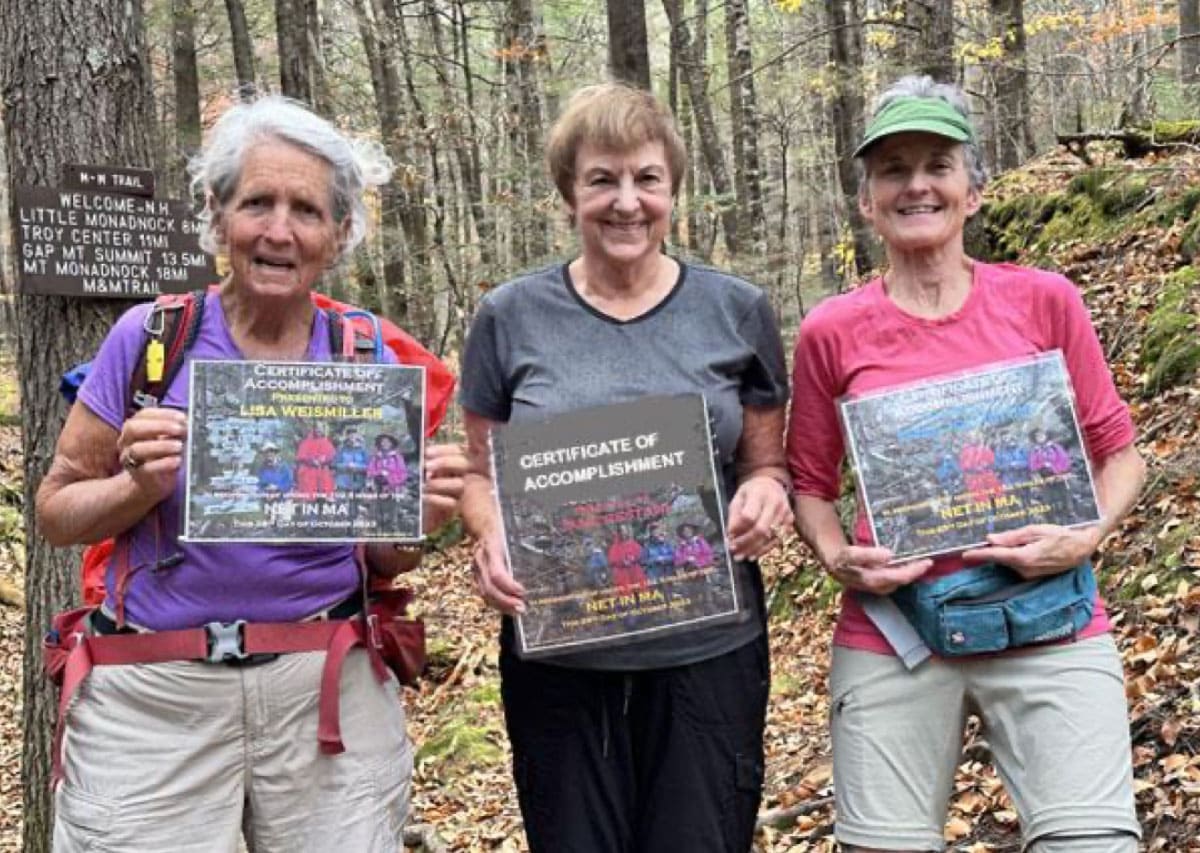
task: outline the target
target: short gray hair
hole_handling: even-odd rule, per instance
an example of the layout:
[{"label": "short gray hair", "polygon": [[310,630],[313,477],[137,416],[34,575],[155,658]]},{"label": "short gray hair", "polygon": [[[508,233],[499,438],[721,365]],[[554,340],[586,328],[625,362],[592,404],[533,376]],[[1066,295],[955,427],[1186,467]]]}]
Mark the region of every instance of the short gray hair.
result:
[{"label": "short gray hair", "polygon": [[[952,84],[935,82],[929,75],[907,75],[897,80],[877,97],[872,109],[872,117],[876,116],[892,102],[902,97],[937,98],[946,102],[962,116],[969,126],[973,126],[966,97],[960,88]],[[971,138],[963,143],[964,162],[968,173],[970,188],[980,192],[987,183],[988,176],[982,153],[973,133]],[[867,176],[866,157],[857,157],[855,161],[859,181],[860,193],[864,189]]]},{"label": "short gray hair", "polygon": [[214,207],[223,207],[236,192],[247,152],[256,144],[273,140],[293,145],[327,162],[331,168],[330,194],[334,219],[340,224],[349,219],[345,240],[338,255],[338,262],[348,256],[365,236],[368,221],[364,192],[387,182],[393,172],[393,163],[378,142],[351,139],[329,122],[300,103],[278,95],[272,95],[230,107],[211,128],[206,143],[188,164],[192,191],[203,196],[206,201],[198,216],[201,221],[200,245],[207,253],[216,254],[218,246],[213,220]]}]

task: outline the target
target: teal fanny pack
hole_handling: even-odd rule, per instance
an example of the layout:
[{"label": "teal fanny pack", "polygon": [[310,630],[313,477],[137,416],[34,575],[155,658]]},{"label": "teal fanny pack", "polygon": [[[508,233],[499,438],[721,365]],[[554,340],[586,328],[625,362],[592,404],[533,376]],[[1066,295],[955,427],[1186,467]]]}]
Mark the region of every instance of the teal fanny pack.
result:
[{"label": "teal fanny pack", "polygon": [[1026,580],[1008,567],[990,563],[967,568],[944,577],[899,588],[890,597],[930,649],[940,656],[951,657],[997,652],[1019,647],[1073,638],[1090,622],[1093,614],[1097,588],[1090,560],[1055,576]]}]

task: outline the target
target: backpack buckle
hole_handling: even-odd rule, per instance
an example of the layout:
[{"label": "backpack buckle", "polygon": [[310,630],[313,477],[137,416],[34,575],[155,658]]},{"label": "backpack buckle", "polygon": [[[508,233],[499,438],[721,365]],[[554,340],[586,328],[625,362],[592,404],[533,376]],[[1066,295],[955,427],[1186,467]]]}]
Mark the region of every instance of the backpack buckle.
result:
[{"label": "backpack buckle", "polygon": [[207,645],[208,651],[205,661],[212,663],[224,663],[243,660],[248,657],[244,647],[244,636],[243,629],[246,623],[243,619],[230,623],[211,622],[204,625],[204,629],[207,635]]},{"label": "backpack buckle", "polygon": [[159,398],[151,394],[142,390],[138,390],[133,393],[131,400],[135,411],[139,411],[145,408],[153,408],[159,406]]}]

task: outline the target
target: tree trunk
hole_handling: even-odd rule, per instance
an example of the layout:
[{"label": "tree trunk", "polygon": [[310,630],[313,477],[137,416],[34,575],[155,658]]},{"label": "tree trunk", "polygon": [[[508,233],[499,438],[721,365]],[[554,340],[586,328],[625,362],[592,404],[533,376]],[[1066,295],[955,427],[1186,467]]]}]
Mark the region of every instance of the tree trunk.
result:
[{"label": "tree trunk", "polygon": [[311,41],[308,30],[310,19],[308,12],[308,0],[275,0],[276,25],[281,89],[283,95],[310,104],[313,99],[310,48]]},{"label": "tree trunk", "polygon": [[[474,118],[474,107],[470,104],[465,110],[459,99],[458,90],[452,78],[454,65],[445,45],[436,0],[425,0],[425,9],[437,63],[435,69],[442,95],[443,107],[446,113],[447,135],[452,142],[456,162],[462,184],[467,196],[468,206],[478,239],[477,243],[482,269],[490,275],[495,273],[494,230],[484,200],[480,163],[478,131]],[[469,51],[463,51],[461,65],[463,70],[464,86],[469,101],[473,101],[473,90],[470,78]],[[455,17],[461,16],[465,27],[465,10],[461,2],[454,7]]]},{"label": "tree trunk", "polygon": [[539,69],[547,60],[546,42],[534,12],[533,0],[508,0],[505,26],[507,41],[504,63],[509,102],[508,124],[511,150],[516,157],[520,184],[517,189],[520,210],[516,218],[519,230],[516,236],[517,261],[522,265],[543,260],[548,252],[548,233],[544,214],[537,210],[537,203],[547,193],[542,155],[542,142],[545,125]]},{"label": "tree trunk", "polygon": [[435,321],[432,272],[433,258],[429,247],[427,198],[431,189],[436,198],[438,179],[436,156],[436,143],[426,110],[417,91],[412,56],[413,52],[400,0],[383,0],[396,55],[403,70],[403,81],[410,111],[408,115],[417,137],[417,149],[424,148],[432,177],[432,186],[427,180],[423,165],[415,154],[409,159],[407,144],[404,149],[407,161],[404,175],[406,190],[403,218],[411,272],[399,309],[399,317],[408,330],[421,340],[431,344]]},{"label": "tree trunk", "polygon": [[651,89],[649,53],[644,0],[607,0],[608,43],[609,53],[609,71],[613,78],[647,90]]},{"label": "tree trunk", "polygon": [[836,74],[836,90],[830,104],[830,114],[833,127],[838,177],[846,209],[846,220],[852,233],[856,274],[860,277],[867,275],[874,266],[874,247],[872,235],[858,208],[857,174],[852,161],[852,154],[862,136],[864,107],[862,94],[863,88],[862,61],[863,55],[860,17],[855,0],[825,0],[830,32],[830,58]]},{"label": "tree trunk", "polygon": [[753,75],[753,64],[749,16],[746,0],[727,0],[725,10],[726,45],[730,84],[730,105],[739,227],[739,245],[746,245],[759,258],[765,250],[766,227],[759,154],[759,121]]},{"label": "tree trunk", "polygon": [[306,21],[307,49],[311,79],[312,101],[316,112],[328,118],[333,118],[336,108],[326,69],[326,56],[332,36],[328,15],[323,14],[319,0],[304,0]]},{"label": "tree trunk", "polygon": [[955,79],[955,69],[953,56],[954,38],[953,0],[908,0],[908,21],[919,33],[916,54],[913,58],[913,69],[919,73],[926,74],[937,81],[954,83]]},{"label": "tree trunk", "polygon": [[721,216],[728,251],[731,256],[736,255],[740,249],[736,205],[730,203],[731,188],[720,138],[706,84],[705,67],[698,47],[693,43],[682,14],[681,0],[663,0],[663,5],[674,35],[680,45],[681,69],[692,105],[700,147],[715,191],[720,196]]},{"label": "tree trunk", "polygon": [[1178,45],[1179,77],[1181,84],[1192,85],[1200,83],[1200,0],[1178,0],[1179,31],[1180,41]]},{"label": "tree trunk", "polygon": [[201,135],[200,96],[195,41],[195,12],[192,0],[173,0],[172,7],[173,31],[173,66],[175,90],[176,160],[171,170],[173,189],[178,197],[185,197],[187,180],[186,169],[187,160],[200,148]]},{"label": "tree trunk", "polygon": [[[92,2],[0,0],[0,70],[0,89],[6,93],[5,128],[11,186],[59,186],[66,163],[119,164],[152,168],[153,119],[140,0],[96,0]],[[66,410],[57,392],[59,377],[70,366],[92,355],[126,304],[121,301],[17,294],[16,316],[23,333],[17,338],[24,453],[25,524],[27,548],[25,575],[26,612],[23,719],[25,736],[23,748],[24,835],[22,849],[30,853],[50,850],[52,799],[49,784],[51,738],[56,710],[54,692],[43,676],[41,638],[53,613],[77,601],[78,552],[74,549],[52,549],[41,539],[33,510],[36,489],[48,467]]]},{"label": "tree trunk", "polygon": [[[378,23],[368,11],[364,0],[353,0],[353,9],[367,60],[379,124],[382,143],[392,159],[398,162],[399,128],[400,121],[398,112],[400,86],[390,52],[378,43]],[[392,317],[391,293],[404,293],[406,282],[403,255],[403,230],[401,220],[402,194],[398,187],[400,175],[381,188],[380,198],[381,214],[381,242],[384,277],[379,281],[373,275],[364,280],[364,286],[377,285],[372,299],[381,315]]]},{"label": "tree trunk", "polygon": [[225,0],[231,33],[231,41],[239,94],[244,101],[253,97],[257,89],[253,46],[248,28],[243,0]]},{"label": "tree trunk", "polygon": [[993,67],[995,113],[994,137],[996,149],[996,165],[999,170],[1015,168],[1033,152],[1033,137],[1031,128],[1026,65],[1026,39],[1023,16],[1023,0],[989,0],[990,21],[993,35],[1001,41],[1002,55]]}]

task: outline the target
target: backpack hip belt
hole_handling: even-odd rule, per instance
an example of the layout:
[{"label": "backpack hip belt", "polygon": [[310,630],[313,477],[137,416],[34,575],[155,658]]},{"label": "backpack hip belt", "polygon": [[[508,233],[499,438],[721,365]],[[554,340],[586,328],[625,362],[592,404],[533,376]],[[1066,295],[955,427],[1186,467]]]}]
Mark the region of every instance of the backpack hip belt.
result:
[{"label": "backpack hip belt", "polygon": [[53,779],[56,785],[63,777],[62,753],[66,715],[74,695],[95,666],[102,666],[189,661],[216,663],[236,662],[253,656],[316,651],[326,652],[320,685],[318,707],[318,742],[321,753],[335,755],[345,751],[340,731],[340,676],[347,653],[356,646],[365,646],[374,674],[381,683],[386,681],[388,668],[383,656],[385,640],[378,614],[365,614],[346,620],[274,623],[245,622],[209,623],[205,627],[154,632],[99,635],[91,633],[89,621],[94,608],[81,608],[57,615],[45,642],[47,674],[61,686],[53,747]]}]

